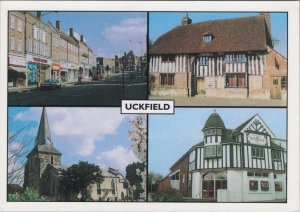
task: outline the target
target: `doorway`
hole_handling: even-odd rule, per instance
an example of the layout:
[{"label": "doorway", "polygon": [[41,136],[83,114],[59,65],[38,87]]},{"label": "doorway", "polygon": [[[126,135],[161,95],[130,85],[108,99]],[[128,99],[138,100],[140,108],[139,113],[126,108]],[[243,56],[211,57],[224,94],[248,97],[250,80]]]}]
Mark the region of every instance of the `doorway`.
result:
[{"label": "doorway", "polygon": [[209,173],[205,175],[204,175],[202,183],[202,198],[211,199],[217,199],[217,190],[220,189],[227,189],[227,178],[226,174],[221,172],[222,173]]},{"label": "doorway", "polygon": [[270,94],[271,98],[278,99],[282,98],[281,97],[281,77],[271,77],[271,87]]},{"label": "doorway", "polygon": [[197,94],[199,95],[203,95],[205,94],[205,90],[204,77],[197,77],[196,80]]}]

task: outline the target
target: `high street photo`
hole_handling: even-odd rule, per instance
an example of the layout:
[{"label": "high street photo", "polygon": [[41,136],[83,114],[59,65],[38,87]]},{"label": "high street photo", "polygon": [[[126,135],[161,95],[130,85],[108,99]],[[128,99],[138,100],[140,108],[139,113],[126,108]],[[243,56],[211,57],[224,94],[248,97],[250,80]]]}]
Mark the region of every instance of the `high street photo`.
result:
[{"label": "high street photo", "polygon": [[129,12],[71,12],[37,11],[33,12],[11,11],[8,15],[8,101],[8,105],[45,106],[120,106],[121,99],[147,99],[147,57],[146,53],[147,13]]}]

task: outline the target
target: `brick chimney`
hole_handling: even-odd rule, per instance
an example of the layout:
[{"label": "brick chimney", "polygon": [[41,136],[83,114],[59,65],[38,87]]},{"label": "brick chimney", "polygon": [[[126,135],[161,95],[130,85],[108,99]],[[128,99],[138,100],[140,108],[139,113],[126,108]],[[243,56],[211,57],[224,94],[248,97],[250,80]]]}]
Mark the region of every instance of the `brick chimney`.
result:
[{"label": "brick chimney", "polygon": [[42,12],[41,11],[37,11],[37,17],[40,21],[41,20]]},{"label": "brick chimney", "polygon": [[80,41],[83,42],[83,35],[80,35]]},{"label": "brick chimney", "polygon": [[188,25],[192,23],[192,21],[188,16],[188,12],[186,12],[186,16],[182,18],[181,22],[182,26],[184,26]]},{"label": "brick chimney", "polygon": [[60,32],[61,27],[60,26],[60,21],[58,19],[56,22],[56,27]]},{"label": "brick chimney", "polygon": [[270,36],[272,40],[271,27],[270,18],[270,14],[267,12],[260,12],[260,15],[263,16],[264,16],[266,25],[267,27],[268,32],[270,35]]},{"label": "brick chimney", "polygon": [[69,36],[73,37],[74,33],[73,28],[70,28],[69,31]]}]

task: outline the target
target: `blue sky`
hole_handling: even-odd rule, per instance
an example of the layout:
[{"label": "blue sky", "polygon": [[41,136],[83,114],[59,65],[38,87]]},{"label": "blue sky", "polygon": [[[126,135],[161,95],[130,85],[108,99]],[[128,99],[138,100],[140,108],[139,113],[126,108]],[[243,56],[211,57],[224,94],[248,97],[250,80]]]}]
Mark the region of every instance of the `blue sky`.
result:
[{"label": "blue sky", "polygon": [[[177,26],[181,25],[181,19],[185,16],[185,12],[151,12],[149,15],[149,38],[154,41],[160,36],[165,33]],[[284,56],[287,56],[287,13],[270,13],[271,23],[271,28],[272,32],[273,40],[278,40],[280,41],[278,45],[274,46],[275,49]],[[193,23],[205,21],[210,20],[215,20],[222,19],[233,18],[258,15],[260,13],[235,13],[231,12],[223,13],[190,12],[188,14],[191,19],[192,19]]]},{"label": "blue sky", "polygon": [[[45,23],[49,21],[55,26],[56,20],[60,20],[61,24],[61,28],[63,32],[68,32],[69,28],[73,28],[74,31],[84,36],[88,44],[97,55],[97,56],[112,57],[115,55],[123,55],[125,51],[133,50],[136,55],[141,55],[141,51],[144,55],[146,51],[147,16],[146,12],[59,12],[55,13],[49,13],[41,17]],[[141,41],[142,44],[136,43]]]},{"label": "blue sky", "polygon": [[[129,121],[135,116],[121,115],[119,108],[74,108],[52,107],[46,109],[49,121],[52,139],[54,145],[62,154],[62,164],[71,165],[81,160],[97,164],[102,168],[106,168],[111,167],[120,170],[124,175],[126,166],[134,161],[138,161],[132,150],[131,142],[128,138],[128,132],[131,128]],[[12,133],[28,124],[28,126],[20,138],[24,137],[28,140],[31,140],[31,144],[28,148],[31,150],[34,145],[34,140],[36,136],[40,119],[42,108],[38,107],[9,107],[8,115],[9,117],[9,132]]]},{"label": "blue sky", "polygon": [[[149,171],[151,171],[162,174],[164,177],[168,172],[170,167],[188,150],[194,145],[202,141],[203,137],[202,129],[210,114],[214,112],[214,108],[176,108],[175,115],[157,115],[149,116],[149,122],[148,161]],[[216,111],[221,117],[224,123],[226,128],[232,129],[237,127],[244,122],[256,114],[258,114],[277,137],[277,138],[286,139],[286,109],[276,109],[270,108],[266,109],[252,108],[253,109],[245,108],[237,108],[227,109],[217,108]]]}]

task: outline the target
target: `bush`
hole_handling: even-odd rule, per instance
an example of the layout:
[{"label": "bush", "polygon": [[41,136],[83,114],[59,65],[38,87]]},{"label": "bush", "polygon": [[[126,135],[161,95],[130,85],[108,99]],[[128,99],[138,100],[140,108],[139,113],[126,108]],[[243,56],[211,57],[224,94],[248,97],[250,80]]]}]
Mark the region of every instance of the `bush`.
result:
[{"label": "bush", "polygon": [[48,199],[46,197],[42,196],[36,191],[34,189],[26,188],[25,192],[22,194],[17,193],[13,194],[8,194],[8,201],[23,202],[21,201],[28,202],[44,201],[48,201]]}]

